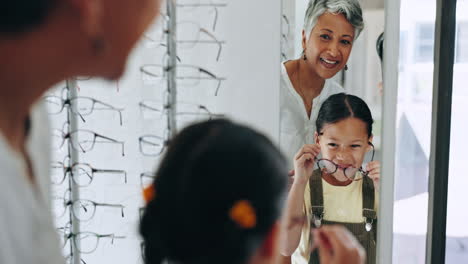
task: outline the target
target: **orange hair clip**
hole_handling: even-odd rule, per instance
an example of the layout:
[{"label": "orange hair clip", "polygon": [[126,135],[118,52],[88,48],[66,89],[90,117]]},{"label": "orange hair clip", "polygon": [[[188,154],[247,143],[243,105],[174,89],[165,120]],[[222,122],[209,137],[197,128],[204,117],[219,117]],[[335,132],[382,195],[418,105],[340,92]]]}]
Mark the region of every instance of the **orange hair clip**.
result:
[{"label": "orange hair clip", "polygon": [[143,197],[145,201],[147,204],[155,198],[155,189],[153,184],[152,184],[147,187],[143,189]]},{"label": "orange hair clip", "polygon": [[237,202],[236,202],[230,210],[229,214],[230,218],[242,228],[247,229],[255,228],[257,220],[255,210],[249,201],[245,200],[241,200]]}]

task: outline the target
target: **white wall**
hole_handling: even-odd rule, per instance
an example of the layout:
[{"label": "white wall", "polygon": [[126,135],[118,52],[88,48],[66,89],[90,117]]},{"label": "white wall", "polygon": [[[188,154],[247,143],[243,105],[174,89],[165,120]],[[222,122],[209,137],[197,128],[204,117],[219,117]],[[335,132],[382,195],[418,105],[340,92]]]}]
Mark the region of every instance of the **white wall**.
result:
[{"label": "white wall", "polygon": [[225,69],[228,77],[227,84],[219,98],[222,105],[222,110],[237,120],[245,122],[266,133],[277,142],[279,134],[279,96],[280,54],[281,0],[238,0],[229,2],[229,9],[226,26],[227,48]]}]

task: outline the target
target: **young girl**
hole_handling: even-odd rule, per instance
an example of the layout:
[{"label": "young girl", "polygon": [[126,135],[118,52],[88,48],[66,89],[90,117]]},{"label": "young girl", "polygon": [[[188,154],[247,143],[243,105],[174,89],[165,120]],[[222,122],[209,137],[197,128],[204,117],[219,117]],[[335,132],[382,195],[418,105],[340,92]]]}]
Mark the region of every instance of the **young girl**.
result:
[{"label": "young girl", "polygon": [[[295,174],[294,182],[288,197],[286,215],[286,239],[282,246],[283,255],[290,255],[299,247],[301,259],[294,263],[319,263],[316,251],[311,251],[311,229],[330,224],[341,224],[345,226],[355,235],[366,250],[367,256],[367,263],[375,263],[376,241],[377,192],[380,175],[380,162],[372,161],[374,152],[372,141],[372,128],[373,120],[370,110],[363,100],[355,96],[340,93],[331,96],[323,104],[319,112],[316,124],[315,145],[304,145],[297,153],[294,160]],[[367,160],[365,158],[367,152],[372,152],[372,157]],[[297,219],[305,219],[298,226]],[[362,167],[364,162],[368,162],[366,166]]]},{"label": "young girl", "polygon": [[[264,136],[247,127],[224,120],[213,120],[188,126],[173,139],[157,172],[154,183],[146,196],[148,203],[143,216],[140,229],[144,242],[145,264],[159,264],[168,259],[170,263],[189,264],[273,264],[278,256],[279,222],[282,213],[284,197],[286,193],[286,161],[272,143]],[[317,239],[322,264],[364,264],[364,251],[350,232],[339,226],[328,226],[315,230],[314,234]]]}]

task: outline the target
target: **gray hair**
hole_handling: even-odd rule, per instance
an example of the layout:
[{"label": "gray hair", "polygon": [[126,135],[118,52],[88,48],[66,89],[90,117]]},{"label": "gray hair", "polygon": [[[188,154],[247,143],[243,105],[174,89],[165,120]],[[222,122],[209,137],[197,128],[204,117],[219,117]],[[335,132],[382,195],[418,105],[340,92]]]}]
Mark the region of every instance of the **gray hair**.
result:
[{"label": "gray hair", "polygon": [[364,28],[364,24],[362,14],[362,10],[358,0],[310,0],[306,12],[304,22],[304,30],[306,34],[306,39],[308,39],[312,30],[315,26],[317,22],[318,18],[326,12],[334,14],[344,14],[349,23],[354,27],[355,31],[355,35],[354,39],[356,39]]}]

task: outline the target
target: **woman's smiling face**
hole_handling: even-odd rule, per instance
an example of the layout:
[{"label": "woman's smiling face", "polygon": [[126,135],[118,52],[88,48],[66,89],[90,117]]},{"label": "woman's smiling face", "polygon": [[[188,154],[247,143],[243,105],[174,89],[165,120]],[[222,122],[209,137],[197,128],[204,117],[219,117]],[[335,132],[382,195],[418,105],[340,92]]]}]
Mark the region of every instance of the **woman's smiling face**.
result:
[{"label": "woman's smiling face", "polygon": [[326,12],[319,17],[315,26],[312,30],[309,36],[305,37],[305,33],[303,30],[303,39],[302,43],[309,66],[315,71],[317,75],[324,79],[328,79],[334,76],[339,71],[345,67],[352,49],[355,33],[355,28],[351,25],[343,14],[334,14]]}]

